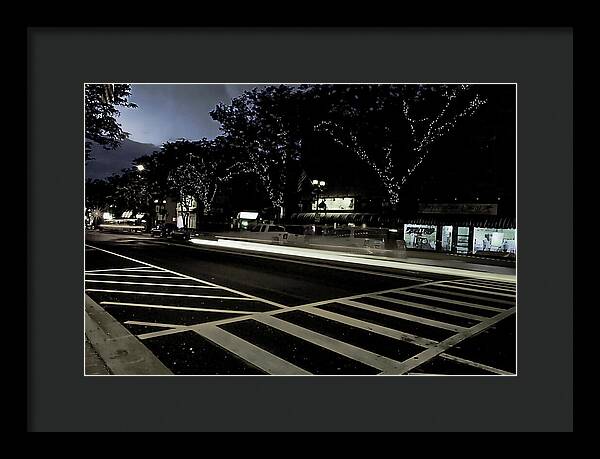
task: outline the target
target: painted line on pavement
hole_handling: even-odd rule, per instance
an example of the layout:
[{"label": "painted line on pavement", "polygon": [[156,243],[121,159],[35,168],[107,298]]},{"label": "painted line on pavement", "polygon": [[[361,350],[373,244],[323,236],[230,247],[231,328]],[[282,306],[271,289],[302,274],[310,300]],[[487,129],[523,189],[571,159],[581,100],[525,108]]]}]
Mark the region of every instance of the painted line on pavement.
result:
[{"label": "painted line on pavement", "polygon": [[[324,310],[317,309],[311,310],[316,306],[334,303],[339,300],[357,298],[369,295],[366,293],[359,293],[361,294],[303,304],[296,306],[290,306],[285,309],[280,309],[273,311],[268,311],[261,314],[275,315],[290,311],[301,310],[323,316],[325,313],[329,314],[328,318],[335,316],[337,321],[370,331],[375,328],[379,329],[383,335],[403,341],[414,342],[425,347],[434,344],[438,342],[407,333],[402,332],[370,323]],[[169,330],[146,333],[138,336],[138,338],[143,339],[154,338],[158,336],[169,335],[187,330],[194,330],[196,326],[202,326],[202,323],[191,325],[187,329],[175,330]],[[211,322],[216,325],[222,325],[233,322],[238,322],[241,320],[252,319],[252,316],[240,318],[238,317]],[[400,287],[391,289],[377,291],[370,294],[392,292],[411,287]],[[416,285],[428,285],[439,281],[436,281]],[[259,314],[257,311],[252,314]]]},{"label": "painted line on pavement", "polygon": [[486,310],[499,313],[505,311],[505,309],[473,303],[465,302],[459,300],[455,300],[447,298],[429,295],[412,292],[406,290],[404,291],[393,292],[402,295],[407,295],[413,297],[431,300],[438,301],[445,303],[454,304],[462,306],[469,307],[476,309]]},{"label": "painted line on pavement", "polygon": [[447,288],[456,289],[475,292],[484,293],[491,295],[495,295],[513,298],[516,296],[513,294],[503,293],[499,292],[495,292],[487,290],[474,288],[465,287],[461,285],[455,285],[448,283],[452,281],[443,281],[443,286]]},{"label": "painted line on pavement", "polygon": [[153,286],[174,287],[192,288],[209,289],[218,289],[218,287],[203,285],[176,284],[149,283],[137,282],[120,281],[100,280],[90,279],[86,279],[85,282],[98,283],[120,284],[135,285]]},{"label": "painted line on pavement", "polygon": [[[452,295],[463,297],[471,299],[488,301],[503,304],[509,305],[514,303],[514,301],[507,300],[496,298],[475,295],[452,291],[432,288],[428,286],[418,287],[416,289],[430,292],[441,293],[446,293]],[[437,284],[438,287],[443,287],[443,285]]]},{"label": "painted line on pavement", "polygon": [[151,322],[137,321],[129,320],[124,322],[124,324],[136,325],[145,326],[149,326],[163,328],[179,328],[184,327],[186,326],[175,324],[168,324]]},{"label": "painted line on pavement", "polygon": [[206,325],[193,331],[213,342],[222,348],[236,355],[256,367],[261,369],[269,374],[284,375],[310,375],[311,373],[283,359],[272,354],[267,351],[244,340],[214,325]]},{"label": "painted line on pavement", "polygon": [[379,295],[368,297],[388,302],[395,304],[403,305],[434,312],[438,312],[443,314],[479,321],[486,320],[486,317],[481,316],[447,309],[435,306],[407,301],[399,299],[393,298],[388,297]]},{"label": "painted line on pavement", "polygon": [[159,279],[157,278],[165,279],[181,279],[181,277],[175,276],[156,276],[152,275],[148,276],[144,275],[120,274],[95,273],[89,273],[85,272],[86,276],[88,274],[96,276],[120,277],[145,278]]},{"label": "painted line on pavement", "polygon": [[[240,314],[245,315],[256,314],[256,311],[246,311],[222,309],[210,308],[202,308],[178,306],[166,305],[159,305],[138,303],[120,302],[106,301],[102,301],[99,305],[110,305],[134,307],[177,310],[181,310],[205,312],[230,313],[235,314]],[[191,326],[181,326],[181,328],[191,329]]]},{"label": "painted line on pavement", "polygon": [[86,244],[86,246],[96,250],[108,253],[135,262],[171,273],[184,278],[191,279],[198,282],[217,287],[227,291],[251,298],[257,301],[272,305],[273,306],[284,309],[287,307],[279,303],[265,299],[223,286],[180,273],[145,262],[113,252]]},{"label": "painted line on pavement", "polygon": [[[479,333],[515,313],[516,308],[514,307],[470,328],[454,335],[438,344],[437,346],[426,349],[419,354],[404,361],[400,373],[396,374],[403,374],[421,365],[449,349],[464,340]],[[393,374],[385,372],[381,374]]]},{"label": "painted line on pavement", "polygon": [[455,332],[457,333],[466,329],[462,327],[431,319],[425,318],[411,314],[396,311],[352,300],[340,300],[339,303],[376,313],[399,318],[422,324]]},{"label": "painted line on pavement", "polygon": [[489,371],[496,374],[503,375],[513,375],[513,373],[473,361],[458,357],[444,353],[443,353],[438,356],[444,359],[453,361],[467,365],[477,368]]},{"label": "painted line on pavement", "polygon": [[235,300],[244,301],[252,301],[252,298],[244,297],[234,297],[220,296],[200,295],[189,294],[171,293],[155,292],[133,291],[123,290],[101,289],[95,289],[85,289],[86,292],[96,292],[119,293],[145,295],[163,296],[186,297],[198,298],[217,299]]},{"label": "painted line on pavement", "polygon": [[401,362],[388,358],[372,352],[347,343],[299,326],[272,316],[263,314],[253,317],[253,319],[268,326],[279,330],[290,335],[294,336],[323,348],[382,371],[396,371],[400,369]]}]

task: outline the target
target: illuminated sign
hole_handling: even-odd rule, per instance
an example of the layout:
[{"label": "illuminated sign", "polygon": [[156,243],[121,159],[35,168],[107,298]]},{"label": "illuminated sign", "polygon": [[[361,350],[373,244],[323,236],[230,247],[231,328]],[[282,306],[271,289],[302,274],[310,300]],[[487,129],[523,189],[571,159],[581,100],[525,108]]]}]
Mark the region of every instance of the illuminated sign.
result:
[{"label": "illuminated sign", "polygon": [[471,204],[457,203],[447,204],[419,204],[419,213],[428,214],[474,214],[497,215],[497,204],[477,204],[469,203]]},{"label": "illuminated sign", "polygon": [[[349,211],[354,210],[354,197],[325,197],[319,199],[319,210],[338,211]],[[317,210],[317,204],[316,199],[312,204],[312,210]],[[323,205],[324,202],[325,208]]]},{"label": "illuminated sign", "polygon": [[192,211],[196,209],[197,208],[197,204],[196,200],[192,197],[188,196],[183,199],[183,202],[178,202],[177,205],[177,210],[180,211]]},{"label": "illuminated sign", "polygon": [[258,212],[239,212],[238,214],[238,218],[241,219],[252,220],[256,220],[258,216]]}]

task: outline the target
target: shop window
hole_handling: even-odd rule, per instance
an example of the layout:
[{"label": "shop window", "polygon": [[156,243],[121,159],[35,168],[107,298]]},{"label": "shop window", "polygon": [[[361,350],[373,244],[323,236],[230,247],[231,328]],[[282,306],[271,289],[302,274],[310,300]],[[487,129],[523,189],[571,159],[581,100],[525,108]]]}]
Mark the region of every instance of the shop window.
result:
[{"label": "shop window", "polygon": [[451,226],[443,226],[442,229],[442,238],[441,243],[442,251],[449,252],[451,251],[452,247],[452,235],[453,227]]},{"label": "shop window", "polygon": [[474,253],[481,252],[499,252],[510,253],[516,255],[516,230],[513,229],[474,228],[473,251]]},{"label": "shop window", "polygon": [[457,236],[456,248],[456,252],[460,254],[467,254],[469,251],[469,239],[470,227],[458,227]]},{"label": "shop window", "polygon": [[404,224],[404,239],[407,248],[436,251],[436,242],[437,230],[436,226],[428,225]]}]

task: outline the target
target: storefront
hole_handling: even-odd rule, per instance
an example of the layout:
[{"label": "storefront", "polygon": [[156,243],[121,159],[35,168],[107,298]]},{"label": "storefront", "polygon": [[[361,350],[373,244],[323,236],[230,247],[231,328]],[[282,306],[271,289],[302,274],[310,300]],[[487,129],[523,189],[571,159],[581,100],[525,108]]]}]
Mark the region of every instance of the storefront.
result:
[{"label": "storefront", "polygon": [[[517,234],[515,218],[488,214],[474,215],[455,215],[447,213],[424,215],[415,215],[411,217],[394,217],[371,213],[339,212],[321,213],[318,225],[325,227],[330,226],[335,227],[358,226],[366,228],[386,228],[397,231],[397,238],[404,240],[407,249],[412,250],[434,251],[466,255],[479,253],[488,256],[502,256],[508,258],[516,257],[516,244]],[[316,224],[315,211],[292,214],[289,223],[293,225],[312,225]],[[489,211],[489,207],[473,206],[468,210],[475,211]]]},{"label": "storefront", "polygon": [[195,198],[189,196],[182,202],[177,202],[176,210],[177,214],[175,220],[178,227],[184,227],[192,229],[196,229],[197,227],[196,219],[197,205]]},{"label": "storefront", "polygon": [[404,233],[403,238],[408,249],[426,250],[460,254],[477,254],[489,256],[497,256],[516,257],[517,243],[517,233],[515,219],[507,217],[476,217],[465,219],[455,216],[428,216],[409,219],[404,225]]},{"label": "storefront", "polygon": [[516,255],[516,229],[482,228],[478,227],[474,229],[473,246],[472,253],[485,252],[507,253],[509,254]]},{"label": "storefront", "polygon": [[412,249],[429,250],[433,251],[436,250],[437,232],[437,227],[433,225],[405,224],[404,227],[404,240],[406,244],[406,248]]}]

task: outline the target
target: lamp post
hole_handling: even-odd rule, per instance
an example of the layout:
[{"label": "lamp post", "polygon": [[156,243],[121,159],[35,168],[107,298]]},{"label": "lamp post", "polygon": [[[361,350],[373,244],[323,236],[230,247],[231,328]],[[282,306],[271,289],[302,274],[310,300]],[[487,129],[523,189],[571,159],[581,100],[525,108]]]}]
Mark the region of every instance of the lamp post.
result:
[{"label": "lamp post", "polygon": [[315,220],[316,224],[320,219],[319,212],[319,201],[322,190],[326,187],[326,182],[321,180],[316,180],[316,179],[311,182],[314,188],[314,192],[316,195],[316,201]]}]

